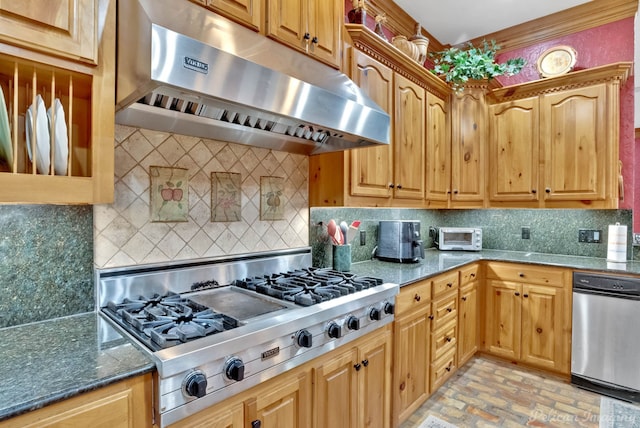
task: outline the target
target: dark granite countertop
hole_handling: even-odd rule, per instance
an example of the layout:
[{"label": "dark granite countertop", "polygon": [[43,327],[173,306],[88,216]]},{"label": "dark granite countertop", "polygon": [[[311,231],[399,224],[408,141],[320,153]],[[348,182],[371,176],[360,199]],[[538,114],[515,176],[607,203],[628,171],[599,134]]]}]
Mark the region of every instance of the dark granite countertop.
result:
[{"label": "dark granite countertop", "polygon": [[[108,384],[155,370],[155,365],[149,356],[116,330],[96,312],[77,315],[0,329],[0,421]],[[537,264],[603,272],[640,274],[640,262],[611,263],[599,258],[494,250],[484,250],[480,252],[443,252],[433,249],[425,250],[425,259],[417,263],[395,263],[375,260],[353,263],[350,270],[354,273],[379,277],[386,282],[398,283],[402,286],[452,270],[478,260],[490,260]]]},{"label": "dark granite countertop", "polygon": [[0,329],[0,421],[108,384],[155,370],[155,365],[149,357],[118,332],[95,312],[77,315]]},{"label": "dark granite countertop", "polygon": [[602,258],[587,257],[499,250],[484,250],[477,252],[439,251],[435,249],[425,250],[425,258],[417,263],[398,263],[375,260],[352,263],[351,272],[362,275],[367,275],[382,278],[385,282],[396,283],[402,286],[443,273],[447,271],[456,269],[471,262],[481,260],[491,260],[563,267],[579,270],[589,270],[599,272],[634,274],[640,274],[640,261],[628,261],[624,263],[616,263],[608,262]]}]

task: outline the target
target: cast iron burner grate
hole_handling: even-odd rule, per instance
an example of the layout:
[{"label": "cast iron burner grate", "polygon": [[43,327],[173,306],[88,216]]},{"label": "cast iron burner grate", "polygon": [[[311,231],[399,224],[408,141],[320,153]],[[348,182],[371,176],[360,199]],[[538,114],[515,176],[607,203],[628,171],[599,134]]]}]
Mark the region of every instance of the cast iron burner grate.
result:
[{"label": "cast iron burner grate", "polygon": [[289,272],[250,278],[235,281],[233,285],[283,300],[291,301],[303,306],[308,306],[335,298],[350,294],[382,284],[382,279],[342,272],[327,268],[308,268]]},{"label": "cast iron burner grate", "polygon": [[170,293],[164,296],[154,295],[150,297],[140,296],[136,299],[125,299],[120,303],[109,302],[105,310],[128,331],[151,347],[156,350],[166,348],[195,339],[238,327],[238,320],[213,310],[174,293]]}]

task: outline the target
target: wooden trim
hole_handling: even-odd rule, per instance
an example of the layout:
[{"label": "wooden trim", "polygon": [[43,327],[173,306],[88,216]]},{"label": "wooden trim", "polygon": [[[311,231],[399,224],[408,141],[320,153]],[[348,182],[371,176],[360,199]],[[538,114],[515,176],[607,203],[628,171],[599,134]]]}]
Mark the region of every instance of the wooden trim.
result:
[{"label": "wooden trim", "polygon": [[521,84],[503,87],[492,91],[487,95],[487,102],[500,102],[524,98],[537,95],[544,93],[551,93],[585,86],[600,82],[604,82],[614,80],[619,80],[622,85],[630,75],[633,66],[633,62],[618,62],[611,64],[578,71],[553,78],[541,79]]},{"label": "wooden trim", "polygon": [[390,43],[386,42],[366,26],[359,24],[345,24],[345,28],[351,38],[353,46],[390,68],[397,73],[430,92],[442,98],[446,98],[451,92],[451,88],[442,80],[429,71],[422,65],[413,60]]},{"label": "wooden trim", "polygon": [[529,46],[620,20],[634,16],[638,10],[638,0],[594,0],[587,3],[534,20],[476,38],[470,41],[475,44],[481,43],[483,39],[488,40],[495,40],[503,52]]},{"label": "wooden trim", "polygon": [[[593,0],[587,3],[534,20],[470,40],[473,44],[477,44],[484,40],[495,40],[503,52],[529,46],[613,22],[630,17],[634,17],[638,9],[638,0]],[[391,32],[397,35],[412,36],[417,21],[391,0],[367,0],[368,15],[375,16],[384,13],[387,18],[385,25]],[[428,28],[422,28],[422,34],[429,39],[429,52],[441,51],[451,45],[445,45],[428,32]]]}]

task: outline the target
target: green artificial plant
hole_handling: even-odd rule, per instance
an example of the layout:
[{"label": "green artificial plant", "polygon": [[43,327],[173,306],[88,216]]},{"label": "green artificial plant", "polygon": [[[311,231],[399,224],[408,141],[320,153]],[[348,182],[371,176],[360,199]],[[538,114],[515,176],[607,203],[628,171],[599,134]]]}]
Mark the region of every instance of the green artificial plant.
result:
[{"label": "green artificial plant", "polygon": [[430,53],[430,57],[434,60],[434,68],[430,71],[439,76],[444,77],[446,82],[450,83],[455,91],[459,92],[464,89],[464,84],[470,80],[489,80],[498,76],[511,76],[519,73],[527,62],[522,58],[511,58],[502,63],[496,63],[495,55],[500,48],[493,39],[491,42],[483,41],[481,46],[477,47],[468,42],[465,49],[452,47],[440,52]]}]

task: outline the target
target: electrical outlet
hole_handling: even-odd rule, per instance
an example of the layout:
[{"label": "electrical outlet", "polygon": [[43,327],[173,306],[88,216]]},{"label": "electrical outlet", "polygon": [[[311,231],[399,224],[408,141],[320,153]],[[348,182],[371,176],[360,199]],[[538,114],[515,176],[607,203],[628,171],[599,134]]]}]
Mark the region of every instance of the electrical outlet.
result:
[{"label": "electrical outlet", "polygon": [[602,237],[602,230],[583,229],[579,229],[578,236],[578,242],[585,243],[601,243]]},{"label": "electrical outlet", "polygon": [[522,227],[521,230],[521,238],[524,239],[530,239],[530,228],[528,227]]},{"label": "electrical outlet", "polygon": [[362,246],[366,245],[366,231],[362,230],[361,230],[359,235],[360,237],[360,246]]}]

